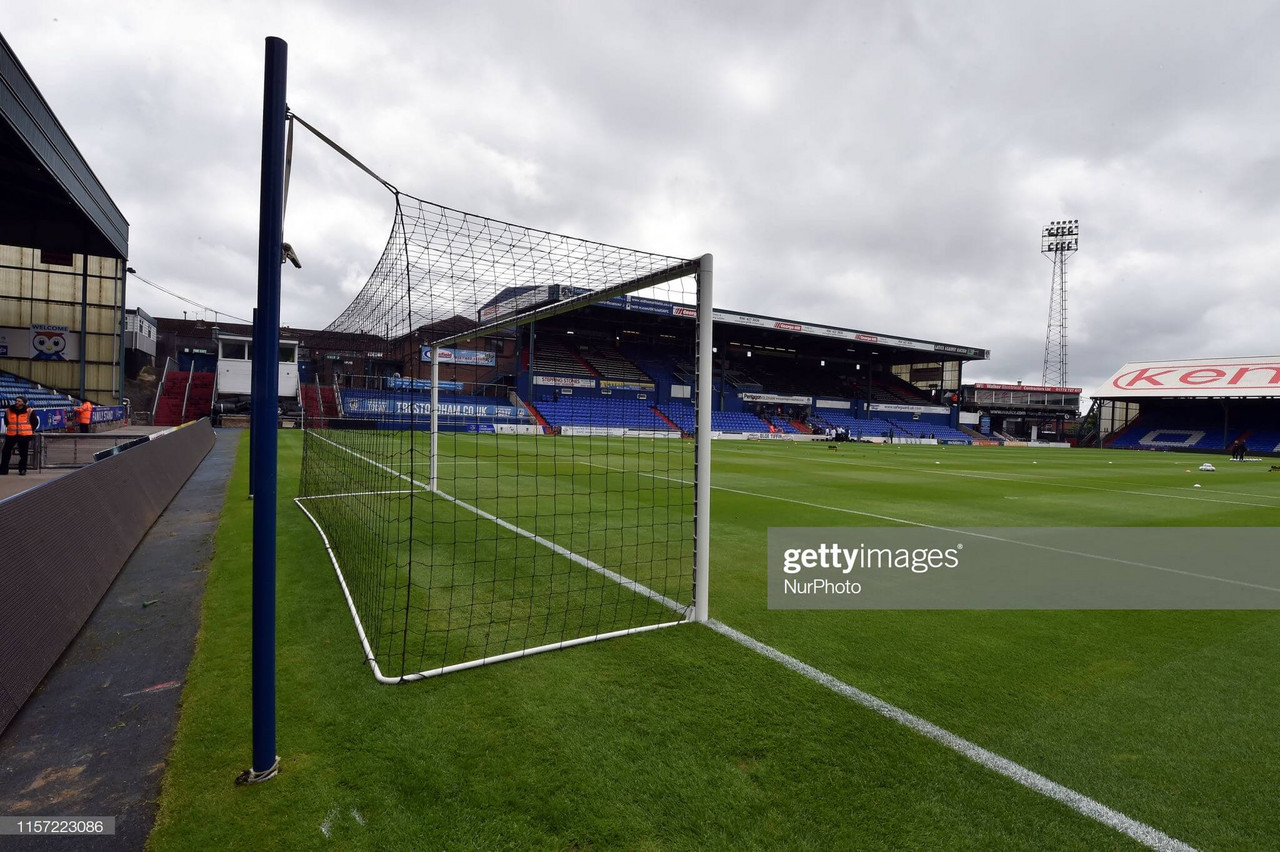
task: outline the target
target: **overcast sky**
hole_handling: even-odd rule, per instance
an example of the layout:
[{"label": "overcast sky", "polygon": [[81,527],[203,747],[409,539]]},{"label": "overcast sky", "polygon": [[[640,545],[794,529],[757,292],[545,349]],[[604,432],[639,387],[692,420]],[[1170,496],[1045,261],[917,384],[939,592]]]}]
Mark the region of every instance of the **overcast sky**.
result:
[{"label": "overcast sky", "polygon": [[[277,34],[289,43],[289,106],[403,190],[447,206],[576,236],[677,256],[716,255],[716,306],[988,348],[993,358],[969,368],[965,379],[1040,382],[1052,265],[1039,251],[1040,230],[1053,219],[1080,219],[1082,248],[1069,264],[1070,383],[1090,390],[1127,359],[1276,354],[1280,317],[1280,51],[1280,8],[1275,3],[1001,2],[561,2],[193,3],[0,0],[0,29],[130,224],[130,263],[145,277],[219,310],[249,317],[255,297],[264,36]],[[305,267],[285,267],[282,321],[297,327],[324,327],[350,302],[378,258],[391,225],[391,195],[309,136],[298,138],[285,232]],[[132,281],[128,304],[175,317],[191,307]]]}]

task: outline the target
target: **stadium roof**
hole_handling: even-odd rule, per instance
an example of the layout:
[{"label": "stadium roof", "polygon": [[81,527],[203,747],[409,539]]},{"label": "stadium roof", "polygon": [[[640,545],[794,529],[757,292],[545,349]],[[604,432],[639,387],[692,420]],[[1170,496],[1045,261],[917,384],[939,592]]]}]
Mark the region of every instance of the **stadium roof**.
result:
[{"label": "stadium roof", "polygon": [[1280,356],[1241,357],[1128,362],[1091,394],[1094,399],[1194,399],[1280,398]]},{"label": "stadium roof", "polygon": [[[822,338],[860,346],[925,352],[952,360],[990,358],[989,350],[975,347],[888,335],[853,329],[723,309],[713,309],[714,323]],[[505,290],[487,302],[480,310],[481,319],[500,319],[504,313],[516,314],[516,309],[529,310],[531,305],[549,304],[582,293],[571,287],[534,294],[535,288],[513,287]],[[635,295],[621,295],[597,302],[593,305],[647,315],[692,319],[697,315],[693,305],[661,300]]]},{"label": "stadium roof", "polygon": [[714,322],[789,332],[799,334],[891,348],[915,350],[965,359],[986,359],[990,357],[989,350],[979,348],[912,338],[894,336],[858,330],[720,309],[714,309],[713,314]]},{"label": "stadium roof", "polygon": [[128,257],[128,223],[100,183],[5,40],[0,35],[0,183],[5,189],[0,195],[0,243],[48,250],[122,258]]}]

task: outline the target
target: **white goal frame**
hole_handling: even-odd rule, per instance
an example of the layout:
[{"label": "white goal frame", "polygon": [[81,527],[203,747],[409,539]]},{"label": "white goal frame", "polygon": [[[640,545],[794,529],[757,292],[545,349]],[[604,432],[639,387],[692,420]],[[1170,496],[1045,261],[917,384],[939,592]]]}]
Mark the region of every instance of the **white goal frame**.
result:
[{"label": "white goal frame", "polygon": [[360,496],[353,494],[299,496],[294,500],[320,534],[352,616],[365,656],[377,681],[386,684],[406,683],[551,651],[692,622],[705,623],[709,620],[709,589],[711,440],[713,293],[713,258],[708,253],[695,260],[659,273],[480,326],[467,332],[432,341],[429,346],[442,347],[478,338],[496,329],[520,325],[690,275],[696,276],[696,359],[693,558],[693,606],[679,603],[549,540],[442,491],[437,473],[439,457],[439,358],[431,359],[429,476],[425,483],[317,434],[313,436],[404,481],[407,488],[396,492],[423,491],[446,500],[504,528],[528,539],[637,593],[661,603],[680,617],[673,620],[558,641],[396,676],[382,673],[334,549],[320,522],[305,505],[310,501]]}]

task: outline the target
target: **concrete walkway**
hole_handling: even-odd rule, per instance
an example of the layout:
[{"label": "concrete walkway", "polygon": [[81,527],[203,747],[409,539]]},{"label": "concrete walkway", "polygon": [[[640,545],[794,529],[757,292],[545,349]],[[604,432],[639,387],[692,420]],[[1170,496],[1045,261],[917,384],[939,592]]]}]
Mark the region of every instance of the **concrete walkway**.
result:
[{"label": "concrete walkway", "polygon": [[116,835],[90,838],[3,837],[0,846],[6,850],[141,850],[154,822],[160,786],[177,723],[179,699],[193,652],[209,560],[239,437],[239,430],[219,430],[215,446],[138,546],[79,635],[0,738],[0,814],[11,816],[115,816]]}]

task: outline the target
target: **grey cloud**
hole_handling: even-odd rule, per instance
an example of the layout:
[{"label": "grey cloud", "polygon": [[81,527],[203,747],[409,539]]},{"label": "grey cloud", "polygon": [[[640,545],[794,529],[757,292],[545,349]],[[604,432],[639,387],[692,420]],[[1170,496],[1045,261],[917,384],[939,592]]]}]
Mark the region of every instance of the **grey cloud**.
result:
[{"label": "grey cloud", "polygon": [[[994,360],[970,368],[969,378],[1039,381],[1051,266],[1038,254],[1038,230],[1054,218],[1082,219],[1082,249],[1071,265],[1072,381],[1089,388],[1126,359],[1268,353],[1276,314],[1269,235],[1277,229],[1278,132],[1271,105],[1280,70],[1272,55],[1280,24],[1270,3],[1079,3],[1054,9],[1022,3],[700,3],[314,4],[305,16],[281,5],[231,4],[194,12],[145,4],[61,3],[57,13],[5,1],[7,37],[133,224],[132,262],[150,278],[244,316],[254,300],[262,35],[276,33],[290,40],[290,104],[407,193],[503,219],[665,253],[717,255],[718,301],[725,306],[989,347]],[[284,317],[292,326],[325,325],[350,300],[352,283],[377,260],[391,223],[390,199],[382,189],[311,139],[298,138],[287,232],[303,256],[304,270],[286,273]],[[138,286],[129,292],[150,310],[159,296]]]}]

